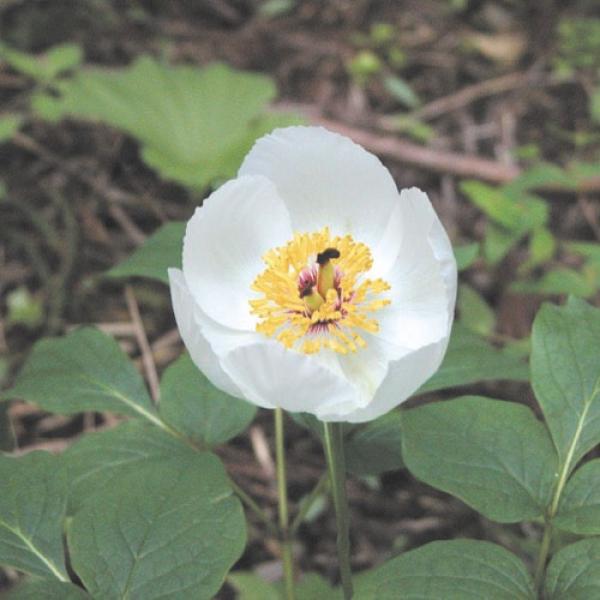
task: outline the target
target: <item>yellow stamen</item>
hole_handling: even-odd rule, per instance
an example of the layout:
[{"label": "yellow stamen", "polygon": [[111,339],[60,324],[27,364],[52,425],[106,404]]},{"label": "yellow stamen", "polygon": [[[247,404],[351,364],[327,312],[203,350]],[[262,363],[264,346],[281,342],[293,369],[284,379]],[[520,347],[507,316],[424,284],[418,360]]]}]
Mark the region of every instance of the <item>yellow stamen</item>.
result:
[{"label": "yellow stamen", "polygon": [[250,312],[258,317],[257,331],[278,340],[285,346],[307,354],[328,350],[343,354],[355,352],[366,346],[366,340],[357,332],[377,333],[379,323],[371,315],[389,305],[390,299],[381,296],[391,288],[383,279],[370,280],[365,277],[373,263],[370,249],[364,244],[356,241],[349,235],[332,237],[327,227],[317,233],[297,233],[286,245],[270,250],[263,258],[266,268],[254,281],[252,288],[260,296],[250,301]]}]

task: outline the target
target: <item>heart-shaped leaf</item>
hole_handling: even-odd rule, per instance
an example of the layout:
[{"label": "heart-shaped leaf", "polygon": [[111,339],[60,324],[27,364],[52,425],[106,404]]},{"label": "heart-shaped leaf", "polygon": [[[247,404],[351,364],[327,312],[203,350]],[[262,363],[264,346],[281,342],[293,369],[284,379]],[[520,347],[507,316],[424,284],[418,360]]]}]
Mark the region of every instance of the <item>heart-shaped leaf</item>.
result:
[{"label": "heart-shaped leaf", "polygon": [[60,581],[68,581],[64,560],[62,540],[62,524],[65,513],[66,501],[66,482],[59,465],[59,459],[47,453],[35,452],[17,459],[0,453],[0,481],[2,481],[2,492],[0,496],[0,564],[4,564],[37,576],[53,578]]},{"label": "heart-shaped leaf", "polygon": [[600,538],[595,538],[580,541],[565,547],[555,554],[548,567],[545,584],[545,599],[550,600],[591,600],[600,597]]},{"label": "heart-shaped leaf", "polygon": [[575,298],[570,298],[566,306],[562,307],[546,304],[540,310],[533,324],[531,364],[532,384],[537,399],[540,404],[562,463],[568,473],[583,455],[600,441],[600,310],[593,308],[583,301]]},{"label": "heart-shaped leaf", "polygon": [[515,522],[540,516],[550,501],[557,467],[557,457],[547,430],[528,408],[519,404],[478,397],[464,397],[454,400],[434,403],[402,412],[402,453],[407,467],[416,477],[433,486],[456,496],[489,518],[501,522]]}]

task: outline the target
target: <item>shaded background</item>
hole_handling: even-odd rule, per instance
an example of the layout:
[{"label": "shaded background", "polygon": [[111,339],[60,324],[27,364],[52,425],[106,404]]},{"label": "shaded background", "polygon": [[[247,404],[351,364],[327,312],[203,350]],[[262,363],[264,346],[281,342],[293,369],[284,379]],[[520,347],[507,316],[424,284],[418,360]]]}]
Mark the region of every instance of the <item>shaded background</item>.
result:
[{"label": "shaded background", "polygon": [[[572,292],[597,304],[600,285],[600,159],[600,12],[595,1],[375,1],[225,0],[145,2],[3,0],[0,4],[0,383],[8,385],[37,338],[63,333],[82,323],[93,323],[112,334],[141,366],[140,328],[147,337],[159,372],[182,351],[165,286],[156,280],[105,276],[166,222],[187,219],[213,186],[232,175],[254,138],[276,125],[295,122],[320,123],[350,136],[381,157],[401,188],[416,185],[428,192],[455,245],[464,253],[458,314],[462,325],[473,334],[525,358],[532,318],[543,299],[560,300]],[[377,477],[354,477],[349,486],[353,525],[353,566],[358,570],[380,563],[394,553],[432,540],[465,536],[499,542],[527,559],[539,533],[530,525],[498,527],[457,501],[396,470]],[[84,431],[113,425],[117,417],[94,414],[71,417],[50,416],[27,404],[0,405],[0,443],[5,450],[40,448],[60,451]],[[250,431],[219,451],[233,477],[274,515],[276,503],[269,414],[261,412]],[[298,536],[297,552],[302,570],[335,578],[335,533],[325,497]],[[288,425],[290,494],[294,507],[313,486],[324,468],[319,443],[291,420]],[[250,541],[239,566],[272,578],[278,575],[277,545],[250,516]],[[526,383],[471,385],[465,390],[534,404]],[[0,571],[0,590],[15,582],[17,574]],[[262,74],[248,79],[236,70]]]}]

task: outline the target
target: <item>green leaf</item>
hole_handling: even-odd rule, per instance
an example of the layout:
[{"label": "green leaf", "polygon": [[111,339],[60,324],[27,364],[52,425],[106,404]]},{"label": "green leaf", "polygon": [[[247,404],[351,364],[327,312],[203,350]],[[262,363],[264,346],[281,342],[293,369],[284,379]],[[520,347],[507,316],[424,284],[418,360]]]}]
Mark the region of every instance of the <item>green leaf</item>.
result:
[{"label": "green leaf", "polygon": [[553,521],[554,525],[562,530],[581,535],[600,535],[600,459],[596,459],[585,464],[574,473],[567,483],[561,496],[558,512]]},{"label": "green leaf", "polygon": [[0,143],[4,142],[9,141],[22,125],[23,119],[20,115],[12,114],[6,114],[0,118]]},{"label": "green leaf", "polygon": [[560,457],[561,464],[566,464],[570,470],[583,455],[600,441],[600,310],[593,308],[583,301],[571,297],[564,308],[544,303],[533,324],[531,365],[532,385],[537,399],[540,404]]},{"label": "green leaf", "polygon": [[409,84],[403,79],[397,76],[388,76],[384,78],[384,85],[387,91],[397,100],[406,107],[412,109],[417,108],[421,103],[420,99]]},{"label": "green leaf", "polygon": [[571,242],[566,244],[567,249],[571,252],[578,254],[587,258],[592,262],[600,264],[600,243],[590,242]]},{"label": "green leaf", "polygon": [[356,593],[356,600],[397,600],[402,597],[427,600],[535,600],[536,596],[532,580],[522,562],[514,555],[503,548],[489,542],[468,540],[454,540],[433,542],[392,559],[365,576],[359,577]]},{"label": "green leaf", "polygon": [[592,119],[596,124],[600,124],[600,87],[596,87],[590,97],[590,115]]},{"label": "green leaf", "polygon": [[600,597],[600,537],[577,542],[561,549],[552,559],[548,567],[545,584],[545,599],[550,600],[589,600]]},{"label": "green leaf", "polygon": [[563,169],[556,165],[549,163],[539,163],[524,172],[508,184],[503,187],[504,190],[514,197],[525,193],[533,189],[545,186],[559,186],[574,189],[576,186],[576,180]]},{"label": "green leaf", "polygon": [[220,63],[202,68],[164,65],[148,57],[141,57],[125,69],[112,70],[92,69],[80,72],[72,80],[58,82],[58,98],[45,97],[43,102],[37,101],[35,106],[52,120],[60,115],[101,121],[129,133],[141,142],[143,159],[164,177],[200,189],[217,180],[233,176],[255,139],[273,126],[298,122],[298,118],[282,115],[266,119],[265,107],[274,98],[276,90],[272,80],[264,75],[235,71]]},{"label": "green leaf", "polygon": [[23,583],[9,593],[5,600],[91,600],[91,597],[81,588],[71,583],[61,582],[54,580],[43,579],[41,580],[34,580]]},{"label": "green leaf", "polygon": [[181,268],[183,240],[185,232],[186,222],[171,222],[162,226],[156,231],[137,249],[125,260],[107,272],[107,276],[116,278],[129,277],[142,277],[159,280],[169,285],[167,269],[171,267]]},{"label": "green leaf", "polygon": [[121,469],[111,480],[110,484],[89,498],[72,519],[67,537],[73,567],[91,595],[98,598],[127,598],[131,600],[152,600],[160,598],[212,598],[221,586],[227,573],[243,552],[246,540],[246,528],[241,504],[233,494],[226,473],[217,457],[207,452],[197,452],[190,448],[186,451],[182,450],[171,458],[158,461],[141,461],[135,468]]},{"label": "green leaf", "polygon": [[227,578],[228,583],[234,588],[237,593],[236,598],[239,600],[282,600],[282,595],[279,589],[275,584],[267,582],[257,574],[250,572],[235,571],[229,574]]},{"label": "green leaf", "polygon": [[468,269],[474,262],[478,258],[480,247],[479,243],[475,242],[475,243],[466,244],[461,246],[454,247],[454,252],[457,263],[458,270],[461,271]]},{"label": "green leaf", "polygon": [[496,223],[514,232],[523,233],[537,227],[545,225],[548,217],[548,208],[545,202],[539,198],[531,195],[513,194],[508,190],[501,188],[496,188],[475,180],[461,182],[461,189],[474,204]]},{"label": "green leaf", "polygon": [[528,381],[528,366],[517,357],[506,351],[499,350],[463,326],[459,323],[454,323],[449,346],[447,352],[440,368],[419,390],[418,394],[465,385],[480,381],[494,380]]},{"label": "green leaf", "polygon": [[165,422],[201,446],[212,447],[223,443],[242,432],[252,422],[257,410],[256,406],[243,400],[237,399],[215,388],[195,365],[188,355],[183,355],[166,370],[161,381],[161,392],[160,413]]},{"label": "green leaf", "polygon": [[491,265],[495,265],[505,258],[508,253],[522,238],[524,234],[521,232],[508,230],[493,223],[489,223],[486,232],[486,236],[483,243],[484,255],[487,261]]},{"label": "green leaf", "polygon": [[356,428],[350,431],[345,440],[345,451],[346,465],[349,471],[358,475],[376,475],[403,467],[401,444],[401,415],[398,411],[389,413]]},{"label": "green leaf", "polygon": [[0,399],[11,399],[20,398],[34,402],[49,412],[68,414],[87,411],[109,411],[132,416],[143,417],[160,426],[164,426],[158,417],[149,397],[142,378],[126,355],[121,350],[114,339],[93,328],[81,328],[62,337],[43,339],[37,343],[17,378],[13,387],[0,395]]},{"label": "green leaf", "polygon": [[182,441],[147,423],[135,420],[126,422],[110,430],[86,435],[67,449],[63,455],[63,464],[69,483],[68,514],[74,514],[90,499],[101,493],[103,489],[112,487],[113,478],[121,474],[138,469],[141,465],[168,462],[180,456],[184,461],[189,454],[189,447]]},{"label": "green leaf", "polygon": [[490,519],[501,522],[514,522],[536,518],[543,513],[551,498],[557,468],[556,453],[546,429],[527,406],[479,397],[464,397],[458,399],[430,404],[402,412],[402,452],[407,468],[419,479],[432,486],[454,495]]},{"label": "green leaf", "polygon": [[576,296],[585,298],[590,297],[595,294],[598,286],[594,276],[589,277],[587,273],[567,268],[557,268],[544,274],[538,281],[526,282],[516,282],[510,286],[511,291],[519,293],[549,294],[552,295],[565,295],[572,294]]},{"label": "green leaf", "polygon": [[484,336],[490,335],[494,330],[496,322],[495,314],[482,296],[473,288],[466,284],[461,284],[459,288],[457,305],[461,319],[461,323],[470,330],[477,334]]},{"label": "green leaf", "polygon": [[67,581],[62,541],[62,532],[66,503],[66,482],[59,468],[59,459],[47,453],[35,452],[17,459],[0,453],[0,481],[2,481],[2,493],[0,497],[0,564],[8,565],[34,575]]},{"label": "green leaf", "polygon": [[0,44],[0,58],[4,59],[14,70],[22,74],[30,77],[42,83],[46,83],[56,77],[63,72],[71,69],[79,65],[83,59],[81,48],[75,44],[65,44],[56,46],[52,48],[45,53],[37,56],[16,50],[5,45]]},{"label": "green leaf", "polygon": [[539,265],[549,261],[554,255],[556,248],[556,241],[551,231],[545,227],[541,227],[534,230],[530,238],[529,245],[529,257],[525,265],[521,267],[521,270],[526,271]]}]

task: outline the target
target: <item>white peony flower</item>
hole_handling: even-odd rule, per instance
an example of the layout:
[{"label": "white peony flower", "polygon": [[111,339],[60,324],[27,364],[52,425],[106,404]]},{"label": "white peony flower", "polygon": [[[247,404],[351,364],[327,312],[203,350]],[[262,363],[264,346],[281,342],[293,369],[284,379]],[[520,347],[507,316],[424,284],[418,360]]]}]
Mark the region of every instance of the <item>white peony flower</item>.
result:
[{"label": "white peony flower", "polygon": [[439,368],[448,343],[455,305],[457,270],[450,242],[426,194],[415,188],[399,192],[389,172],[374,155],[342,136],[318,127],[293,127],[276,130],[258,141],[242,163],[238,176],[211,194],[188,222],[183,246],[183,270],[169,269],[172,300],[178,328],[192,359],[216,387],[265,408],[281,407],[289,411],[311,413],[324,421],[362,422],[376,418],[406,400]]}]

